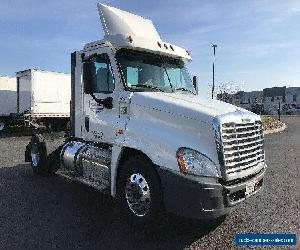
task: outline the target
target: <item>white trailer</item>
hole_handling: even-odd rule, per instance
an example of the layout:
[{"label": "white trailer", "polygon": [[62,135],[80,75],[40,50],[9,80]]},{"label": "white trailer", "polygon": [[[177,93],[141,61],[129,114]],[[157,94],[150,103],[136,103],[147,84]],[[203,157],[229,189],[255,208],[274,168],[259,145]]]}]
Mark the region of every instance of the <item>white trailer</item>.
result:
[{"label": "white trailer", "polygon": [[24,114],[24,121],[26,126],[38,126],[42,123],[47,126],[60,127],[64,125],[68,122],[70,115],[71,85],[71,80],[69,74],[32,69],[16,72],[17,86],[17,114]]},{"label": "white trailer", "polygon": [[8,120],[11,113],[16,113],[17,111],[17,90],[16,77],[2,76],[0,78],[0,131],[3,130],[6,122]]},{"label": "white trailer", "polygon": [[9,78],[1,80],[1,97],[3,96],[0,101],[2,111],[1,115],[6,118],[2,120],[2,125],[4,121],[8,126],[12,126],[16,125],[30,127],[40,127],[41,125],[50,126],[54,128],[60,129],[65,127],[69,120],[70,114],[71,86],[71,80],[69,74],[32,69],[29,69],[17,72],[15,78]]}]

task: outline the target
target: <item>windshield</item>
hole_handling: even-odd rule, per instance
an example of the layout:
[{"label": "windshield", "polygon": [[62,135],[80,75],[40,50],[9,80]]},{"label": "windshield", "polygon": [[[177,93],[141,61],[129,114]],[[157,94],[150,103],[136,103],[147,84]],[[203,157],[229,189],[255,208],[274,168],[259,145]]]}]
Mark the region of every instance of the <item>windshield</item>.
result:
[{"label": "windshield", "polygon": [[124,77],[126,87],[133,91],[152,91],[175,92],[179,91],[196,94],[190,77],[183,61],[182,60],[145,52],[140,52],[127,49],[122,49],[118,51],[116,56]]}]

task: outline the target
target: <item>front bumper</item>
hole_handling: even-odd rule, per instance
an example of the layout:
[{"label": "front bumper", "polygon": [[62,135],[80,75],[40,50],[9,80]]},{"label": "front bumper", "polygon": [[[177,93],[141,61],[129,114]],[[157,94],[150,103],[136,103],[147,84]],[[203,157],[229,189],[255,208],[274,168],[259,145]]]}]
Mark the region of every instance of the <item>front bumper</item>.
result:
[{"label": "front bumper", "polygon": [[[162,169],[158,169],[158,171],[163,189],[164,204],[167,211],[189,218],[206,219],[211,219],[220,217],[229,213],[230,211],[230,207],[234,206],[261,190],[263,186],[264,169],[258,173],[252,175],[246,178],[240,180],[238,179],[233,182],[223,183],[214,178],[206,177],[195,177],[185,176]],[[251,194],[245,196],[246,185],[255,180],[256,184],[254,190]]]}]

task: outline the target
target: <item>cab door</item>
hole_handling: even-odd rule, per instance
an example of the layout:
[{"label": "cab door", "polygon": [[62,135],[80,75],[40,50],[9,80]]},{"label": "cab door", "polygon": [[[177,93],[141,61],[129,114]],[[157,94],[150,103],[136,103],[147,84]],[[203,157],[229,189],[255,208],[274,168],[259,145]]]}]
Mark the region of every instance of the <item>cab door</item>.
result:
[{"label": "cab door", "polygon": [[84,140],[91,141],[102,142],[110,144],[114,142],[119,111],[118,91],[116,82],[119,80],[119,76],[116,69],[116,65],[111,50],[104,48],[96,53],[84,58],[82,76],[84,88],[83,98],[82,131],[82,136]]}]

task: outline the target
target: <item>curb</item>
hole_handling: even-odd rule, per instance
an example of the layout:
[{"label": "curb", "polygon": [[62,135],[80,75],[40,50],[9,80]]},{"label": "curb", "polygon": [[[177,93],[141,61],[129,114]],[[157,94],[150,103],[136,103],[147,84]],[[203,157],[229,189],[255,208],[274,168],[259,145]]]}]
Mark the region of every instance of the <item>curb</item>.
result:
[{"label": "curb", "polygon": [[264,136],[265,135],[269,134],[278,133],[283,131],[287,128],[286,123],[285,125],[284,123],[282,127],[271,130],[267,130],[263,131]]}]

